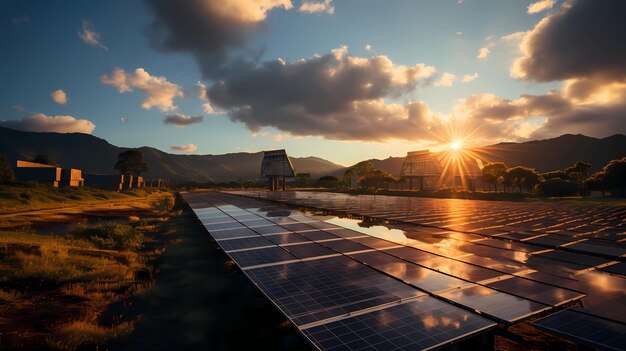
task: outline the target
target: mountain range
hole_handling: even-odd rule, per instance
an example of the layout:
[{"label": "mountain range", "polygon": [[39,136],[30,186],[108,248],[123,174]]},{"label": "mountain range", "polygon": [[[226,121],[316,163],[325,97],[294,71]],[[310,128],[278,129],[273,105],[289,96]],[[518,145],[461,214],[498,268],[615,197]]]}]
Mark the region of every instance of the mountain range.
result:
[{"label": "mountain range", "polygon": [[[611,160],[626,156],[626,135],[615,135],[602,139],[579,135],[566,134],[556,138],[518,143],[503,143],[470,149],[485,162],[503,161],[509,166],[522,165],[535,168],[540,172],[568,167],[577,161],[591,162],[594,170],[600,169]],[[85,173],[107,174],[116,173],[113,167],[117,160],[117,155],[128,148],[115,146],[102,139],[89,134],[75,133],[27,132],[0,127],[0,155],[5,156],[12,165],[17,159],[30,160],[39,154],[44,154],[63,167],[82,169]],[[166,178],[176,182],[194,181],[198,182],[223,181],[242,179],[255,179],[259,177],[262,152],[251,153],[243,152],[218,155],[181,155],[167,153],[151,147],[140,147],[150,170],[144,176]],[[313,179],[328,174],[340,175],[345,171],[345,167],[318,157],[289,157],[297,173],[310,173]],[[370,159],[374,166],[393,174],[399,174],[404,157],[391,157],[383,160]]]}]

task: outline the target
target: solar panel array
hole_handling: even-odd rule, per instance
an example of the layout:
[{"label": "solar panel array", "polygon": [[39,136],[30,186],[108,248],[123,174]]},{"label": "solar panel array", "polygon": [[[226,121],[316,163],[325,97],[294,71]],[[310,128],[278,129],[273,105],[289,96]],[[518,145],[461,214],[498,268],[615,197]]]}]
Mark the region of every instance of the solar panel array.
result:
[{"label": "solar panel array", "polygon": [[[463,251],[443,249],[435,245],[409,245],[371,236],[358,231],[344,228],[289,209],[254,200],[217,193],[183,193],[185,198],[214,239],[254,283],[303,333],[313,344],[322,349],[357,349],[363,345],[377,349],[388,349],[392,344],[402,348],[403,340],[393,340],[393,329],[429,336],[412,340],[412,347],[431,348],[495,327],[495,322],[513,323],[559,305],[582,298],[584,294],[571,288],[555,286],[521,274],[535,272],[524,267],[513,275],[496,262],[489,268],[466,259],[474,256]],[[345,329],[347,324],[369,319],[382,316],[398,318],[398,325],[370,325],[370,333],[389,336],[379,341],[355,339],[361,329],[354,326]],[[439,334],[430,331],[434,319],[449,325]],[[328,338],[328,330],[352,330],[351,335],[333,333],[334,338]],[[424,316],[431,306],[440,314]],[[464,318],[451,319],[446,313]],[[481,245],[486,248],[497,249],[493,246]]]},{"label": "solar panel array", "polygon": [[[382,196],[354,195],[313,192],[234,192],[241,195],[336,213],[343,213],[375,221],[392,221],[395,227],[403,230],[406,238],[378,237],[403,247],[383,249],[384,243],[367,243],[364,238],[352,239],[366,246],[380,249],[373,253],[346,253],[351,257],[399,279],[439,299],[469,309],[475,309],[485,316],[495,321],[512,323],[553,307],[566,305],[583,297],[585,319],[594,318],[616,324],[619,328],[608,329],[604,333],[621,328],[626,324],[626,208],[617,206],[533,204]],[[570,324],[552,325],[553,332],[563,335],[577,335],[577,330]],[[351,228],[357,231],[367,232],[366,228]],[[503,310],[497,307],[503,304],[511,307]],[[613,332],[615,338],[620,333]]]}]

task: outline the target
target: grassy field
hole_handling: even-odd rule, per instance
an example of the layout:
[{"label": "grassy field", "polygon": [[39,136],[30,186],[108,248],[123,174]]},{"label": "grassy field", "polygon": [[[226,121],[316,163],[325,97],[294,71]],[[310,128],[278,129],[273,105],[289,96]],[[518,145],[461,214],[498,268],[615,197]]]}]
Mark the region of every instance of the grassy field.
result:
[{"label": "grassy field", "polygon": [[56,188],[48,185],[44,185],[33,182],[14,182],[10,184],[0,184],[0,213],[4,213],[47,208],[56,207],[63,204],[72,205],[97,202],[117,200],[130,200],[140,197],[144,197],[161,191],[160,189],[144,188],[118,192],[90,188],[88,187],[64,187]]}]

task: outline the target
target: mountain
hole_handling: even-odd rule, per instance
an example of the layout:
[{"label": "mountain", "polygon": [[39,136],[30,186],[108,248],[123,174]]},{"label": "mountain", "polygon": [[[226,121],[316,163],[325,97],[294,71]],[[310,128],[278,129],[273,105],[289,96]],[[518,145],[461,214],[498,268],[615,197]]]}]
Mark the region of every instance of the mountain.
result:
[{"label": "mountain", "polygon": [[[601,139],[580,135],[567,134],[556,138],[518,143],[503,143],[470,149],[484,162],[504,162],[510,167],[521,165],[535,168],[541,172],[568,167],[578,161],[590,162],[595,170],[599,170],[611,160],[626,156],[626,135],[615,135]],[[26,132],[0,127],[0,155],[4,155],[13,165],[17,159],[30,160],[38,154],[45,154],[62,166],[81,169],[87,173],[111,174],[119,152],[129,149],[112,145],[105,140],[91,135],[78,133],[48,133]],[[262,152],[252,153],[231,153],[220,155],[184,155],[170,154],[151,147],[140,148],[150,169],[145,176],[166,178],[175,182],[198,181],[224,181],[240,179],[255,179],[259,177]],[[311,173],[312,180],[329,173],[340,177],[347,168],[318,157],[290,157],[294,167],[298,173]],[[400,172],[404,157],[390,157],[384,160],[370,159],[375,167],[396,175]]]},{"label": "mountain", "polygon": [[[493,162],[504,162],[510,167],[521,165],[537,169],[540,172],[566,168],[578,161],[591,163],[594,171],[599,170],[611,160],[626,156],[626,135],[617,134],[606,138],[595,138],[582,135],[566,134],[555,138],[517,143],[501,143],[482,147],[470,148],[484,163]],[[404,157],[391,157],[383,160],[375,159],[370,160],[375,167],[385,170],[389,173],[399,175]]]},{"label": "mountain", "polygon": [[[81,169],[87,173],[111,174],[116,172],[113,168],[119,153],[129,148],[114,146],[105,140],[88,134],[76,133],[44,133],[19,131],[0,127],[0,154],[5,156],[12,165],[18,159],[32,160],[38,154],[48,155],[50,159],[64,167]],[[223,181],[241,179],[257,179],[260,175],[260,167],[263,153],[232,153],[221,155],[182,155],[170,154],[151,147],[140,147],[144,158],[150,169],[144,176],[166,178],[175,182],[196,181]],[[345,167],[317,157],[290,157],[295,169],[301,173],[311,173],[313,178],[332,173]]]}]

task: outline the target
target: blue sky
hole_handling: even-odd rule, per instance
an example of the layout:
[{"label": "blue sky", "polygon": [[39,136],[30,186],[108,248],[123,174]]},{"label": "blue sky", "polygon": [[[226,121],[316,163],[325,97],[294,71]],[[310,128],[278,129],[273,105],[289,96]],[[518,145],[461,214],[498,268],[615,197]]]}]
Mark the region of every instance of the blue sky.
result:
[{"label": "blue sky", "polygon": [[[197,51],[154,49],[146,30],[158,16],[147,1],[3,1],[0,5],[0,75],[4,84],[0,85],[0,120],[16,122],[7,126],[23,126],[21,120],[35,114],[44,114],[38,121],[53,116],[69,116],[94,123],[93,134],[119,146],[135,147],[147,145],[169,152],[209,154],[284,148],[293,156],[318,156],[346,165],[365,159],[400,156],[408,151],[425,147],[440,148],[450,141],[444,130],[482,129],[485,134],[475,138],[459,133],[465,144],[483,144],[576,132],[602,137],[613,134],[611,128],[591,130],[579,124],[565,124],[561,127],[542,128],[553,112],[525,112],[504,116],[509,133],[489,132],[505,129],[497,117],[481,115],[488,127],[455,127],[456,115],[470,108],[461,103],[470,97],[490,106],[517,107],[526,102],[521,95],[548,96],[561,89],[584,78],[573,75],[546,79],[512,77],[511,68],[515,60],[530,54],[520,51],[520,40],[505,40],[504,36],[518,32],[519,39],[545,17],[555,14],[565,16],[561,1],[543,0],[546,9],[530,15],[528,7],[535,1],[419,0],[390,1],[354,0],[326,2],[326,12],[311,13],[300,11],[303,1],[293,0],[291,9],[270,6],[264,9],[262,19],[257,19],[254,30],[246,31],[244,43],[223,48],[231,58],[242,52],[263,52],[253,58],[257,66],[280,59],[289,64],[301,59],[312,61],[315,55],[324,56],[343,46],[347,46],[347,56],[366,60],[383,55],[397,67],[423,64],[436,70],[399,94],[387,94],[373,98],[355,98],[351,103],[379,101],[404,107],[417,100],[427,105],[431,118],[448,120],[448,126],[433,125],[428,134],[396,137],[392,132],[375,136],[347,132],[340,134],[313,127],[310,135],[297,128],[291,130],[292,119],[307,117],[330,118],[329,123],[339,122],[339,128],[350,128],[351,119],[343,126],[340,114],[285,115],[283,120],[275,122],[258,116],[259,111],[284,111],[285,106],[279,107],[244,101],[242,96],[228,96],[241,102],[236,106],[209,96],[207,101],[199,100],[196,84],[200,81],[209,88],[222,79],[230,88],[239,77],[234,73],[209,77],[199,68]],[[179,87],[180,93],[171,101],[176,108],[156,106],[141,108],[145,95],[137,85],[131,92],[119,93],[119,86],[103,83],[100,76],[110,77],[116,67],[131,75],[138,67]],[[202,121],[185,127],[164,123],[165,116],[175,114],[204,117]],[[64,105],[52,100],[51,92],[62,89],[68,98]],[[84,41],[78,35],[86,30],[99,35],[97,43]],[[252,116],[232,117],[234,111],[252,105]],[[202,107],[209,101],[219,114],[208,114]],[[172,150],[172,145],[183,146],[189,144],[196,146],[183,151]],[[447,84],[441,79],[446,72],[456,77]],[[487,57],[477,58],[480,48],[490,49]],[[463,75],[477,75],[473,81],[462,83]],[[47,128],[31,123],[21,129]],[[432,133],[440,133],[442,137],[432,138]],[[251,132],[251,123],[259,127]]]}]

